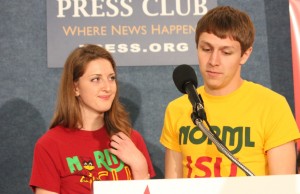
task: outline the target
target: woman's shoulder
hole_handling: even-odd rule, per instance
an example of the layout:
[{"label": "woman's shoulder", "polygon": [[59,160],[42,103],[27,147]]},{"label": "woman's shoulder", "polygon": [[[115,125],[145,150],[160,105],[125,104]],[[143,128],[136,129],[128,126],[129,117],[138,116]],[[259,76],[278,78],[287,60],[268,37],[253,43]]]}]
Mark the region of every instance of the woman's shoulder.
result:
[{"label": "woman's shoulder", "polygon": [[131,129],[131,137],[138,137],[138,138],[142,137],[141,133],[135,129]]},{"label": "woman's shoulder", "polygon": [[54,143],[65,136],[66,133],[67,135],[67,129],[61,126],[56,126],[56,127],[49,129],[38,139],[37,144],[45,144],[50,145]]},{"label": "woman's shoulder", "polygon": [[141,133],[138,131],[134,129],[132,129],[131,132],[131,137],[132,141],[136,143],[143,142],[144,142],[144,139]]}]

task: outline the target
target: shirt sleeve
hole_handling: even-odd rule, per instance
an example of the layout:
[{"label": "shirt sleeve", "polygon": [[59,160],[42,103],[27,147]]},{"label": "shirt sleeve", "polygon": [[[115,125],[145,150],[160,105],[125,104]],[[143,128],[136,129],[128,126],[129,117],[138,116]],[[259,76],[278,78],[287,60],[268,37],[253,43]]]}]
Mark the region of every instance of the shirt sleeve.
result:
[{"label": "shirt sleeve", "polygon": [[133,130],[132,133],[132,138],[134,138],[134,142],[139,150],[141,151],[146,159],[148,166],[148,171],[151,178],[155,176],[156,174],[154,169],[153,166],[150,155],[149,154],[146,144],[143,138],[139,132],[135,130]]},{"label": "shirt sleeve", "polygon": [[180,111],[173,111],[174,113],[172,114],[171,108],[171,104],[169,104],[165,112],[164,123],[160,139],[160,143],[165,147],[171,150],[178,151],[176,152],[181,152],[179,144],[179,138],[178,134],[174,131],[174,121],[177,117],[178,116],[174,114],[180,114]]},{"label": "shirt sleeve", "polygon": [[46,147],[40,142],[42,141],[38,141],[35,146],[33,160],[32,168],[32,172],[29,185],[33,190],[34,191],[36,187],[39,187],[50,191],[59,193],[60,191],[60,176],[54,162],[52,158],[53,158],[47,149],[47,145]]},{"label": "shirt sleeve", "polygon": [[265,128],[268,129],[265,133],[266,133],[265,146],[265,151],[292,141],[299,139],[300,135],[297,125],[291,110],[285,98],[281,97],[276,99],[276,100],[273,104],[277,105],[275,106],[270,107],[269,115],[268,117],[268,121]]}]

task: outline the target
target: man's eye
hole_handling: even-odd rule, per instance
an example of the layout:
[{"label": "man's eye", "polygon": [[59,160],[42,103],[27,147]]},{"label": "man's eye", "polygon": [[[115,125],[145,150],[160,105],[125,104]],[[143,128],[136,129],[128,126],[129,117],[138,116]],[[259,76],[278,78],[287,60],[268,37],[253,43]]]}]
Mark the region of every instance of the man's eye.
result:
[{"label": "man's eye", "polygon": [[116,76],[112,76],[108,79],[112,80],[116,80]]},{"label": "man's eye", "polygon": [[233,53],[231,52],[227,52],[229,51],[225,52],[227,51],[222,52],[226,55],[231,55]]},{"label": "man's eye", "polygon": [[212,50],[210,48],[206,48],[202,47],[202,51],[206,52],[210,52]]}]

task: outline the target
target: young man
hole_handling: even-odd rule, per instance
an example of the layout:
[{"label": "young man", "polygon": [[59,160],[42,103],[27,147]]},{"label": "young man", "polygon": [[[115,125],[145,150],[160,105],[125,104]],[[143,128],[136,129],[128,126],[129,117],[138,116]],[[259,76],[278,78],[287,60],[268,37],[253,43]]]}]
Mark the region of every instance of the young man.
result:
[{"label": "young man", "polygon": [[[204,85],[197,88],[197,92],[202,96],[208,121],[212,129],[236,158],[255,175],[288,174],[294,174],[296,167],[296,155],[295,142],[300,136],[294,117],[285,98],[271,90],[258,84],[244,80],[241,76],[241,69],[251,55],[255,32],[254,25],[247,14],[231,7],[221,6],[211,10],[199,20],[195,35],[200,72],[203,78]],[[192,106],[186,94],[169,103],[166,110],[164,124],[160,141],[166,147],[165,160],[165,178],[178,178],[215,177],[243,176],[247,175],[222,153],[218,149],[201,131],[193,122],[191,118]]]}]

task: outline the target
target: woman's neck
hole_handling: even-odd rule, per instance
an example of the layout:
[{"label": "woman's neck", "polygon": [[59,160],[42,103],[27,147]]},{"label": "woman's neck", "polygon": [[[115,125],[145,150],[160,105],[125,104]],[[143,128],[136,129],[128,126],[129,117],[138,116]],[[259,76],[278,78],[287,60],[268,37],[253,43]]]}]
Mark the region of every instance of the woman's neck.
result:
[{"label": "woman's neck", "polygon": [[104,126],[104,113],[101,114],[93,115],[94,116],[90,115],[89,116],[85,115],[87,116],[82,115],[82,119],[83,125],[81,129],[81,130],[90,131],[94,131],[99,129]]}]

